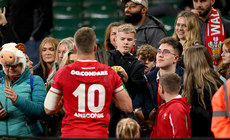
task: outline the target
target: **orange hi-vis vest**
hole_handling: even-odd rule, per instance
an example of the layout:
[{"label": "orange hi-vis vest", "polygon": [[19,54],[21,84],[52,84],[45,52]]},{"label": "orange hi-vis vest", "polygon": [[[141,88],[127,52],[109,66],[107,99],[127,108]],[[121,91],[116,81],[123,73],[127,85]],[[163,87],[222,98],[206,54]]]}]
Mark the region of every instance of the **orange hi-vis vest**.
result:
[{"label": "orange hi-vis vest", "polygon": [[230,103],[229,105],[230,97],[230,78],[223,86],[218,89],[218,90],[214,95],[212,99],[212,103],[213,115],[212,119],[211,130],[216,138],[230,138]]}]

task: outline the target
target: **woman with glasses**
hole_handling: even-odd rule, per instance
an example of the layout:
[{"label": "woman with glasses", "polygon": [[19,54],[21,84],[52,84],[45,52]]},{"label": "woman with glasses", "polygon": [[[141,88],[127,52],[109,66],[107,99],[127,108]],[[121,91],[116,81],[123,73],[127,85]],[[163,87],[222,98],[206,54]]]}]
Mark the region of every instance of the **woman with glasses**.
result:
[{"label": "woman with glasses", "polygon": [[212,97],[214,94],[223,83],[220,79],[217,73],[217,72],[214,71],[212,57],[208,51],[205,46],[200,45],[196,45],[198,46],[193,46],[189,48],[185,51],[184,60],[185,71],[184,78],[184,87],[182,95],[186,97],[187,97],[188,103],[191,107],[190,115],[191,121],[192,138],[193,137],[213,137],[213,135],[210,129],[211,129],[211,122],[212,112],[211,101]]},{"label": "woman with glasses", "polygon": [[17,44],[13,43],[10,43],[3,45],[0,55],[1,57],[0,62],[4,69],[0,73],[0,102],[3,106],[0,106],[0,135],[19,136],[41,136],[42,130],[39,120],[45,116],[44,105],[44,101],[46,94],[45,86],[43,80],[38,76],[31,76],[30,69],[26,64],[25,47],[22,43]]}]

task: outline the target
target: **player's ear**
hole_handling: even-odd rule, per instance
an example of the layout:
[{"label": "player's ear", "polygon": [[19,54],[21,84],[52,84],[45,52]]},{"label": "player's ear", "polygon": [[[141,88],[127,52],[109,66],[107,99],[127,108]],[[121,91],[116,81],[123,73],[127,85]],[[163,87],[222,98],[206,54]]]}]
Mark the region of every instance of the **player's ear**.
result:
[{"label": "player's ear", "polygon": [[95,44],[94,47],[94,52],[98,51],[97,50],[97,44]]},{"label": "player's ear", "polygon": [[164,89],[162,85],[161,88],[162,86],[161,91],[161,93],[164,94]]},{"label": "player's ear", "polygon": [[75,43],[73,47],[74,51],[78,52],[77,51],[77,49]]},{"label": "player's ear", "polygon": [[163,87],[160,83],[158,87],[158,92],[162,93],[163,95],[164,91]]}]

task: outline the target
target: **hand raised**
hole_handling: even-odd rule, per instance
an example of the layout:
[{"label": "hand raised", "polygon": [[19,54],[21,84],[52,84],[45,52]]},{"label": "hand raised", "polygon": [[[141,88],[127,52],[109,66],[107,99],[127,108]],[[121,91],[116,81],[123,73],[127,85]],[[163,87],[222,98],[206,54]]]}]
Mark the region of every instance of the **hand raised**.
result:
[{"label": "hand raised", "polygon": [[2,13],[2,9],[0,7],[0,26],[3,26],[8,23],[7,22],[5,15],[6,11],[5,6]]},{"label": "hand raised", "polygon": [[125,70],[120,66],[120,67],[117,73],[118,73],[118,74],[121,78],[124,83],[126,83],[128,80],[128,76]]},{"label": "hand raised", "polygon": [[1,109],[0,110],[0,119],[4,118],[7,114],[6,110],[3,108]]},{"label": "hand raised", "polygon": [[4,90],[4,92],[8,95],[5,95],[5,97],[10,99],[12,102],[12,103],[16,103],[15,102],[17,99],[17,94],[16,93],[11,87],[7,86]]}]

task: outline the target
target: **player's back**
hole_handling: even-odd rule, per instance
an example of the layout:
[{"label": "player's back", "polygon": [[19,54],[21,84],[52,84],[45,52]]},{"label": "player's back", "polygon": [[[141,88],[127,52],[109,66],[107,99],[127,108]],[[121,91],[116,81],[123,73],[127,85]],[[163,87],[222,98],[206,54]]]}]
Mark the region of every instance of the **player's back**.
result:
[{"label": "player's back", "polygon": [[108,137],[108,128],[110,117],[110,104],[114,91],[119,91],[123,89],[121,80],[114,70],[107,66],[96,61],[88,60],[86,61],[75,61],[73,64],[66,66],[58,71],[57,76],[55,75],[54,81],[56,86],[60,90],[63,95],[63,101],[64,108],[66,113],[63,119],[62,128],[62,137],[94,137],[92,138],[101,137]]}]

